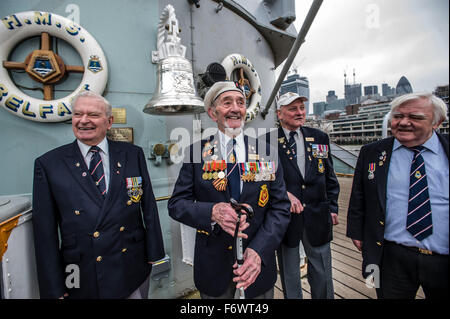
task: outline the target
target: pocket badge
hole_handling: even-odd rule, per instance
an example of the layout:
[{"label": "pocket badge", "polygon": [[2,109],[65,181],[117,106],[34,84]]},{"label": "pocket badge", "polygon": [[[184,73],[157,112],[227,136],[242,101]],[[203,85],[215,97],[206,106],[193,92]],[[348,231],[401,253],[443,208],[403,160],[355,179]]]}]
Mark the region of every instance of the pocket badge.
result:
[{"label": "pocket badge", "polygon": [[319,158],[318,161],[318,171],[321,173],[323,173],[325,169],[324,168],[323,162],[321,158]]},{"label": "pocket badge", "polygon": [[261,186],[261,188],[259,196],[258,205],[261,207],[265,207],[269,199],[269,194],[266,183],[265,184]]}]

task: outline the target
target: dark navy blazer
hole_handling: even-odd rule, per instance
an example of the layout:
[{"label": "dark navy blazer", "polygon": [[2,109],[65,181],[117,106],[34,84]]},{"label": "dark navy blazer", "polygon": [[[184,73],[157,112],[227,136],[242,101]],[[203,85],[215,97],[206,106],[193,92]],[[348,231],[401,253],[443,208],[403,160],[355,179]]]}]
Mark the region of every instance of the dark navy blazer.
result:
[{"label": "dark navy blazer", "polygon": [[[70,298],[127,298],[147,278],[151,270],[148,261],[155,261],[165,256],[157,208],[143,152],[141,148],[128,143],[109,141],[110,180],[108,192],[104,201],[91,178],[76,141],[55,149],[37,158],[35,162],[33,192],[33,220],[38,278],[41,298],[58,298],[68,291]],[[127,194],[126,177],[142,177],[143,196],[138,203],[131,202]],[[80,275],[80,288],[67,289],[66,283],[67,276],[74,275],[75,271],[65,272],[68,264],[78,265]]]},{"label": "dark navy blazer", "polygon": [[[233,249],[234,244],[233,237],[221,229],[219,225],[215,224],[213,229],[211,222],[212,207],[219,202],[230,202],[228,187],[225,191],[218,191],[212,184],[213,180],[206,180],[202,178],[204,162],[210,160],[210,157],[199,156],[194,164],[194,149],[196,154],[202,151],[206,143],[214,144],[216,140],[220,146],[218,135],[190,146],[190,159],[183,164],[171,198],[168,203],[169,215],[176,220],[197,229],[194,262],[194,281],[196,286],[201,292],[214,297],[223,294],[233,279],[232,267],[234,262]],[[275,181],[243,182],[240,202],[250,204],[254,211],[254,217],[250,221],[250,226],[244,232],[248,235],[248,239],[244,239],[244,250],[249,247],[255,250],[260,256],[262,261],[261,272],[254,283],[246,291],[246,297],[251,298],[263,294],[275,285],[277,275],[275,253],[283,237],[290,218],[289,209],[290,205],[283,179],[283,171],[277,166]],[[253,154],[249,156],[253,151],[257,153],[256,141],[244,136],[246,148],[246,161],[258,159],[263,162],[270,158],[257,157]],[[262,207],[258,204],[260,193],[266,186],[270,197],[267,203]]]}]

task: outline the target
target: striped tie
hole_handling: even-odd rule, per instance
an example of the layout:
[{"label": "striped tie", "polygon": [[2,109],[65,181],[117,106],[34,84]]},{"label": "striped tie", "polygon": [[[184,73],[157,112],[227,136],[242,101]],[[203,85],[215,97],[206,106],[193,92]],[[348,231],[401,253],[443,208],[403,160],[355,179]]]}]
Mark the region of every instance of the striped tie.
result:
[{"label": "striped tie", "polygon": [[96,146],[92,146],[90,150],[93,154],[91,158],[89,167],[89,171],[92,177],[92,178],[100,192],[103,196],[106,194],[106,186],[105,177],[102,160],[99,152],[100,148]]},{"label": "striped tie", "polygon": [[417,240],[421,241],[433,233],[432,217],[431,212],[431,207],[424,160],[421,154],[423,150],[423,146],[418,146],[410,149],[414,152],[414,157],[411,165],[408,210],[406,228]]},{"label": "striped tie", "polygon": [[295,159],[297,155],[297,148],[295,140],[295,135],[297,135],[297,131],[290,131],[289,134],[290,137],[288,141],[289,146],[293,154],[293,158]]},{"label": "striped tie", "polygon": [[227,148],[228,152],[227,157],[227,173],[228,185],[230,190],[230,194],[232,198],[239,202],[240,196],[240,179],[239,168],[236,157],[235,149],[234,148],[237,140],[233,139],[228,142]]}]

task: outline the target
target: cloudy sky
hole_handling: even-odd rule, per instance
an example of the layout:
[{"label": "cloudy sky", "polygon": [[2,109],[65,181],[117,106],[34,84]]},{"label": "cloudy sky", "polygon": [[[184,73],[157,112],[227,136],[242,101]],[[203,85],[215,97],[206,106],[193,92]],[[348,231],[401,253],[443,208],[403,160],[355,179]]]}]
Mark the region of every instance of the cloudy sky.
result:
[{"label": "cloudy sky", "polygon": [[[346,70],[348,82],[353,83],[353,69],[356,69],[356,83],[362,83],[363,87],[369,85],[377,85],[381,94],[381,83],[387,83],[394,88],[402,75],[406,76],[415,91],[432,91],[436,86],[449,84],[449,0],[324,0],[306,38],[306,42],[302,44],[294,62],[300,74],[308,77],[310,86],[310,100],[314,102],[325,101],[328,90],[335,90],[339,98],[344,98],[344,70]],[[297,18],[294,24],[299,31],[313,0],[308,0],[296,1],[296,12]]]}]

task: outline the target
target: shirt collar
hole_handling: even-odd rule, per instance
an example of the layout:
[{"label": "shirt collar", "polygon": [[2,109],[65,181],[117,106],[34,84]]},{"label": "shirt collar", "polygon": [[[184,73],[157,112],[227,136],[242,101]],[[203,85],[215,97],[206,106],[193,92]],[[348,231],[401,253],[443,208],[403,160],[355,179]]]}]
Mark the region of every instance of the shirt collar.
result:
[{"label": "shirt collar", "polygon": [[[231,139],[231,137],[223,133],[222,131],[218,130],[219,134],[219,139],[222,146],[226,147],[229,142]],[[237,147],[241,148],[245,144],[244,140],[244,136],[241,130],[241,133],[235,137],[233,138],[237,141],[236,142]]]},{"label": "shirt collar", "polygon": [[[435,131],[433,131],[432,135],[422,146],[436,154],[438,153],[439,145],[439,140]],[[395,137],[394,141],[393,150],[394,151],[403,146]],[[406,146],[403,147],[407,148]]]},{"label": "shirt collar", "polygon": [[[77,143],[83,157],[86,158],[87,154],[88,154],[91,147],[91,146],[84,143],[77,139]],[[106,137],[98,144],[97,145],[100,149],[105,155],[108,155],[109,149],[107,139]]]},{"label": "shirt collar", "polygon": [[[286,137],[289,138],[290,136],[289,134],[291,131],[283,127],[282,128]],[[298,132],[297,133],[297,136],[300,138],[301,135],[302,137],[300,127],[294,131]]]}]

